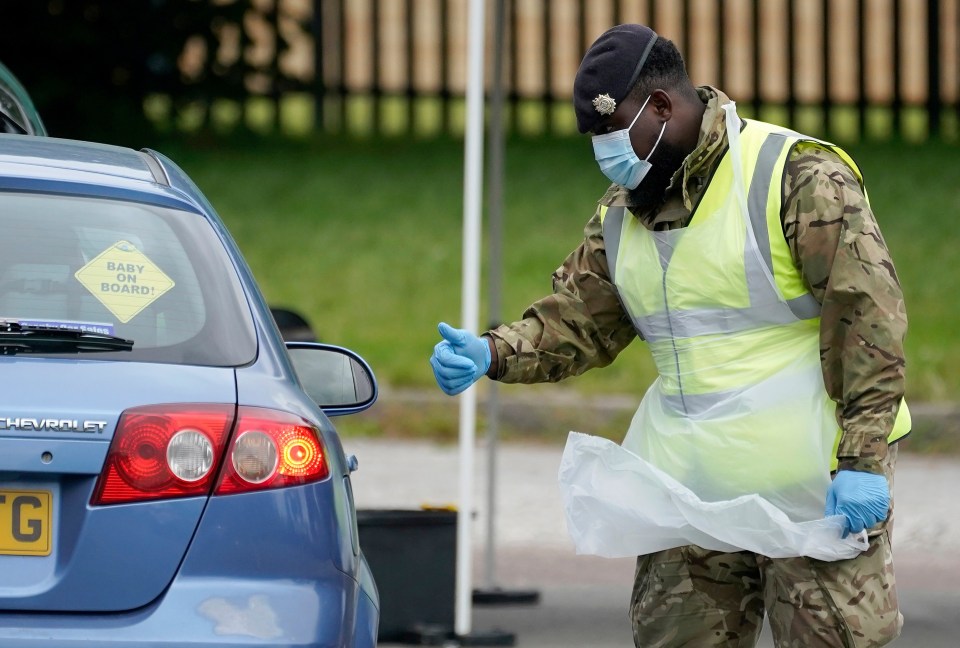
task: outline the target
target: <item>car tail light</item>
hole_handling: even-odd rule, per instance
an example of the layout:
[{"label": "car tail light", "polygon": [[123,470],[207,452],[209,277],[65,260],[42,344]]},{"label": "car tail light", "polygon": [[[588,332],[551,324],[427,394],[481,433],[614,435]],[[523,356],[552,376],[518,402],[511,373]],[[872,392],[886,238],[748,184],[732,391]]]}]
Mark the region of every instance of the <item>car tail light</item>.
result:
[{"label": "car tail light", "polygon": [[121,416],[91,502],[97,505],[209,494],[234,418],[235,406],[225,404],[167,404],[133,408],[125,411]]},{"label": "car tail light", "polygon": [[[269,409],[242,407],[235,412],[234,406],[218,404],[176,404],[138,407],[127,410],[121,416],[91,502],[92,506],[209,494],[218,472],[220,477],[215,490],[216,494],[226,494],[301,484],[326,478],[330,472],[317,428],[298,416]],[[232,443],[227,447],[231,429],[235,429]]]},{"label": "car tail light", "polygon": [[301,484],[326,478],[329,474],[329,468],[319,434],[313,425],[299,417],[274,410],[246,407],[240,407],[238,413],[238,418],[233,442],[227,454],[215,492],[219,495]]}]

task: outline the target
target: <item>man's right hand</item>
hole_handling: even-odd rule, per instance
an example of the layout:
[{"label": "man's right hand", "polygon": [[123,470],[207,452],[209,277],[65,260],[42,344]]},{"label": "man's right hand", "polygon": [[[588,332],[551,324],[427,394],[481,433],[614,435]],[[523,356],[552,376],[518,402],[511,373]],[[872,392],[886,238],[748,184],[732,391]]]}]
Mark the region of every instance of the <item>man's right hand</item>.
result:
[{"label": "man's right hand", "polygon": [[442,322],[437,327],[443,340],[436,345],[430,359],[436,380],[441,389],[448,395],[455,395],[465,390],[486,373],[491,363],[491,355],[488,342],[464,329],[456,329]]}]

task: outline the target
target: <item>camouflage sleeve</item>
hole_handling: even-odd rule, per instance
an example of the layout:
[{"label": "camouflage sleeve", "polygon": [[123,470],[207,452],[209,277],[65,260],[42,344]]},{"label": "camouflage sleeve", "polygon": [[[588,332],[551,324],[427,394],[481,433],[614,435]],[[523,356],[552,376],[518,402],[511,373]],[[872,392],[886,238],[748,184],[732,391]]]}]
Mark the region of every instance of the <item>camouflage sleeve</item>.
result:
[{"label": "camouflage sleeve", "polygon": [[842,432],[838,453],[839,467],[883,474],[882,464],[887,452],[887,443],[904,391],[904,339],[907,323],[901,287],[890,254],[856,175],[835,153],[813,144],[801,144],[790,155],[784,181],[784,230],[789,247],[809,288],[822,305],[820,339],[822,369],[827,392],[838,404],[838,417]]},{"label": "camouflage sleeve", "polygon": [[526,309],[520,321],[503,325],[486,333],[494,340],[498,365],[489,375],[504,383],[526,383],[555,382],[571,376],[579,375],[591,368],[606,366],[636,337],[636,332],[621,305],[614,285],[610,282],[598,211],[585,227],[584,240],[552,275],[553,294],[537,301]]}]

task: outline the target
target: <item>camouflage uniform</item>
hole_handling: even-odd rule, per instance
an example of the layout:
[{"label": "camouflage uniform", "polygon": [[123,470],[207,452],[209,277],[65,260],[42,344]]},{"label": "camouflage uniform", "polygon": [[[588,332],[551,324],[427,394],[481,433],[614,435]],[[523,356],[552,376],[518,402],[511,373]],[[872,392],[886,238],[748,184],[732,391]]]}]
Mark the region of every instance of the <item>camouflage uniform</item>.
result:
[{"label": "camouflage uniform", "polygon": [[[839,467],[886,475],[892,486],[896,452],[886,444],[904,391],[904,341],[906,318],[902,292],[887,248],[857,177],[836,154],[814,143],[801,143],[788,156],[783,186],[783,230],[796,266],[822,308],[820,335],[821,362],[826,391],[838,404],[838,418],[842,432],[838,453]],[[898,636],[901,620],[897,607],[888,530],[886,521],[871,530],[871,548],[854,559],[829,564],[806,558],[775,560],[751,554],[723,554],[686,546],[639,558],[632,613],[638,646],[752,646],[765,609],[769,612],[779,646],[881,646]],[[520,321],[488,331],[496,346],[497,362],[488,375],[507,383],[553,382],[610,364],[638,335],[621,306],[607,266],[598,209],[585,227],[585,239],[553,274],[553,293],[529,306]],[[627,191],[614,184],[601,199],[599,205],[626,206],[650,230],[685,227],[727,145],[722,106],[730,100],[714,87],[697,89],[707,106],[697,146],[674,176],[664,203],[648,212],[634,206]],[[707,617],[712,631],[703,635]]]}]

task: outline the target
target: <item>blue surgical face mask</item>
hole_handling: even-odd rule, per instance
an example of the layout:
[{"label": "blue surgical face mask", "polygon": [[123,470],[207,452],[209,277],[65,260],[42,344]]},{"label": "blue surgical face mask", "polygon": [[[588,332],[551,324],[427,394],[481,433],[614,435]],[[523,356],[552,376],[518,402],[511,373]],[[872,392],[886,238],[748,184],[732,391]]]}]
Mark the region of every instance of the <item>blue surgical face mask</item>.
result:
[{"label": "blue surgical face mask", "polygon": [[665,130],[666,122],[664,122],[659,135],[652,149],[645,159],[639,159],[633,148],[630,138],[630,131],[649,101],[649,95],[635,117],[627,128],[600,135],[593,136],[592,141],[595,157],[603,174],[613,182],[631,190],[638,186],[651,168],[650,158],[656,149]]}]

